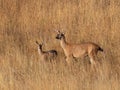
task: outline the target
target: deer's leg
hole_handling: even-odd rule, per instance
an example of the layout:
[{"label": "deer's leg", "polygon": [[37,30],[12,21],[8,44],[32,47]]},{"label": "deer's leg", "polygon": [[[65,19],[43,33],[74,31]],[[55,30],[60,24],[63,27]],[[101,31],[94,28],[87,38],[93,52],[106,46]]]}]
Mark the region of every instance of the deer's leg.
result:
[{"label": "deer's leg", "polygon": [[69,66],[70,64],[70,58],[68,57],[66,57],[66,61]]},{"label": "deer's leg", "polygon": [[94,65],[96,64],[95,60],[95,56],[96,56],[94,52],[93,51],[89,53],[90,63]]},{"label": "deer's leg", "polygon": [[72,54],[72,59],[74,59],[74,61],[77,61],[77,58],[73,56],[75,55]]},{"label": "deer's leg", "polygon": [[66,62],[70,65],[72,62],[72,55],[68,55],[67,57],[66,55]]}]

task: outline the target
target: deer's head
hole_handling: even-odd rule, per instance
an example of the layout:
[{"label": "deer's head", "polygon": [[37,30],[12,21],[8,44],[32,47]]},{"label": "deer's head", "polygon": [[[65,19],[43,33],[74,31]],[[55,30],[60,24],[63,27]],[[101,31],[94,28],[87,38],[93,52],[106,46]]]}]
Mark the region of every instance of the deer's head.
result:
[{"label": "deer's head", "polygon": [[44,43],[38,43],[38,41],[36,41],[36,44],[40,47],[38,48],[42,48],[43,44]]},{"label": "deer's head", "polygon": [[62,38],[66,38],[65,37],[64,33],[63,33],[59,31],[55,31],[57,32],[56,39],[61,40]]}]

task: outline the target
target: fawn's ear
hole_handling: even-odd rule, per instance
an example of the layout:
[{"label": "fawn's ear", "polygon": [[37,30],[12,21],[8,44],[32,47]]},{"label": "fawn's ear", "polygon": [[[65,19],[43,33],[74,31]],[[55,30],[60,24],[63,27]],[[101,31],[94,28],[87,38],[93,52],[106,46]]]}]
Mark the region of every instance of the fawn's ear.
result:
[{"label": "fawn's ear", "polygon": [[37,44],[39,44],[37,40],[36,43]]}]

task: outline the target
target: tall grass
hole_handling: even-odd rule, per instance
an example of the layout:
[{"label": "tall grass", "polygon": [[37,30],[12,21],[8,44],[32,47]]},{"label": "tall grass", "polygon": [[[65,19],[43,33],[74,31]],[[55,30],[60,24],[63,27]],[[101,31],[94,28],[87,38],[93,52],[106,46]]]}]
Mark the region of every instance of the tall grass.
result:
[{"label": "tall grass", "polygon": [[[119,37],[120,29],[120,0],[0,0],[0,90],[119,90],[120,88],[120,55],[119,50],[120,52],[120,35]],[[82,59],[78,59],[78,62],[75,62],[73,66],[69,67],[65,64],[65,56],[63,51],[59,43],[55,38],[56,33],[53,31],[56,29],[62,29],[66,36],[68,42],[77,43],[85,42],[89,41],[94,42],[100,45],[104,49],[104,53],[98,53],[98,59],[101,64],[97,67],[97,71],[92,70],[90,66],[88,58]],[[41,63],[40,57],[37,51],[37,47],[35,43],[36,39],[41,42],[44,41],[44,50],[55,49],[58,51],[57,63],[47,63],[45,64]]]}]

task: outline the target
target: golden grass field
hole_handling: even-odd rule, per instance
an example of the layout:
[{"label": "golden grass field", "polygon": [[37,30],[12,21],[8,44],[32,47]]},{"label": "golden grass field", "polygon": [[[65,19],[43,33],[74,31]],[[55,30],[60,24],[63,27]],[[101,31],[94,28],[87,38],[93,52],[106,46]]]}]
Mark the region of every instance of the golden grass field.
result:
[{"label": "golden grass field", "polygon": [[[120,90],[120,40],[120,0],[0,0],[0,90]],[[63,51],[58,40],[55,39],[56,33],[53,31],[57,29],[65,32],[66,38],[68,42],[76,43],[87,42],[93,42],[99,44],[104,50],[104,52],[98,52],[98,57],[100,65],[96,68],[98,70],[92,70],[89,63],[89,58],[80,59],[76,62],[69,68],[65,63],[65,56]],[[44,64],[41,62],[40,57],[37,51],[37,46],[35,43],[36,39],[40,42],[44,41],[43,49],[45,50],[56,49],[58,52],[58,56],[55,63],[50,63],[48,62]]]}]

